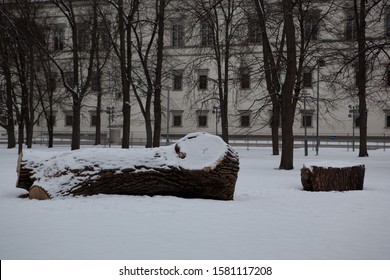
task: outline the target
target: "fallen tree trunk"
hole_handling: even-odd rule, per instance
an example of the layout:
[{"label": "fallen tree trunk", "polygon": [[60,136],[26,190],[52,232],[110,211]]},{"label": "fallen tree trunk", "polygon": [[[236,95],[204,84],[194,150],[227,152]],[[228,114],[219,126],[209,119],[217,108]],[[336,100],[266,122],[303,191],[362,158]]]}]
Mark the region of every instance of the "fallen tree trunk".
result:
[{"label": "fallen tree trunk", "polygon": [[359,190],[363,190],[365,171],[365,165],[357,165],[355,166],[335,167],[313,166],[309,168],[305,166],[301,169],[301,180],[304,190],[309,191],[340,191]]},{"label": "fallen tree trunk", "polygon": [[99,148],[57,153],[37,153],[32,151],[25,155],[20,165],[17,187],[29,190],[29,197],[33,199],[47,199],[61,196],[78,195],[112,194],[129,195],[169,195],[187,198],[204,198],[224,200],[233,200],[235,185],[239,169],[239,161],[237,153],[219,137],[205,133],[194,133],[188,135],[173,145],[165,147],[149,149],[109,149]]}]

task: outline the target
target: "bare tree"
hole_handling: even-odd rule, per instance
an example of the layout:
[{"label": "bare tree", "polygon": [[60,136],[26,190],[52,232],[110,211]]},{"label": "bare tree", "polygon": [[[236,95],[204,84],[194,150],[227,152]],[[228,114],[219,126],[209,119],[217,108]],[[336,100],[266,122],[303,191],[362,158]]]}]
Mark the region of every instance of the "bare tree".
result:
[{"label": "bare tree", "polygon": [[[91,44],[87,59],[83,59],[82,50],[79,45],[79,29],[80,25],[79,16],[83,16],[75,13],[72,1],[57,0],[53,0],[53,2],[66,19],[71,31],[71,59],[70,57],[72,68],[72,84],[70,84],[65,75],[64,66],[54,59],[53,60],[60,71],[64,87],[68,90],[72,97],[72,110],[73,114],[72,133],[72,137],[71,150],[80,149],[80,141],[81,111],[83,100],[87,93],[90,85],[93,69],[93,64],[96,52],[97,36],[97,22],[98,6],[99,0],[93,0],[91,4],[92,4],[93,11],[91,37]],[[86,73],[86,78],[82,80],[82,78]]]}]

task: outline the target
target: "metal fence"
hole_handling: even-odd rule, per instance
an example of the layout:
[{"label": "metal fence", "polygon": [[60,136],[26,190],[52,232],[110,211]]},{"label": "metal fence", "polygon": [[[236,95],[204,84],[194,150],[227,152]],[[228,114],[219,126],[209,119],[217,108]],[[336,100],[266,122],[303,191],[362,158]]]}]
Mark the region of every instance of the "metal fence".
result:
[{"label": "metal fence", "polygon": [[[355,137],[349,134],[329,135],[320,135],[320,147],[327,147],[344,148],[348,150],[358,149],[359,145],[359,137],[355,135]],[[253,147],[270,147],[272,144],[271,135],[231,135],[228,142],[233,146],[250,148]],[[390,149],[390,134],[385,134],[381,135],[369,135],[367,143],[369,149]],[[54,133],[53,146],[66,146],[71,144],[71,132],[67,131],[58,131]],[[142,134],[133,132],[130,136],[130,146],[145,146],[146,142],[146,137]],[[33,145],[48,146],[48,134],[44,132],[37,132],[33,138]],[[81,134],[81,145],[95,145],[95,133],[82,131]],[[108,132],[101,132],[101,145],[105,146],[120,145],[120,140],[115,142],[110,141],[109,134]],[[162,135],[160,145],[162,146],[176,142],[179,139],[185,135],[170,135],[169,141],[168,143],[164,135]],[[294,138],[294,145],[296,148],[300,148],[304,147],[304,135],[296,135]],[[309,149],[315,150],[316,144],[316,135],[311,135],[307,137]],[[7,136],[6,132],[0,132],[0,144],[7,144]],[[279,140],[279,144],[281,147],[281,137]]]}]

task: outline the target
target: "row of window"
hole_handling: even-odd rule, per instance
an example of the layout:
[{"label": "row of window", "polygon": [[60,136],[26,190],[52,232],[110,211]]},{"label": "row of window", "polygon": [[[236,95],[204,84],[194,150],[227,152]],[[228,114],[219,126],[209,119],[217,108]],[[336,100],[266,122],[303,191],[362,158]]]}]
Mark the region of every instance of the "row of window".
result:
[{"label": "row of window", "polygon": [[[197,113],[197,127],[209,127],[209,110],[198,110]],[[313,128],[313,110],[306,111],[306,115],[302,109],[301,114],[301,127]],[[171,122],[172,127],[183,127],[182,119],[183,110],[171,111],[173,117]],[[251,127],[251,113],[244,113],[239,116],[239,126],[244,128],[245,127]],[[72,126],[73,120],[73,115],[70,113],[65,113],[65,126]],[[385,110],[385,127],[390,129],[390,110]],[[97,117],[94,113],[90,113],[90,126],[96,126]],[[359,128],[359,117],[354,119],[354,126]],[[53,126],[56,126],[56,117],[54,114],[52,121]],[[4,114],[2,116],[4,123],[2,124],[6,124],[8,122]]]},{"label": "row of window", "polygon": [[[208,69],[201,69],[197,70],[197,86],[199,90],[207,90],[209,86],[209,79],[208,75],[209,71]],[[241,89],[250,89],[250,81],[251,83],[250,74],[250,69],[246,67],[239,69],[239,84]],[[183,90],[183,71],[179,70],[174,70],[172,76],[173,86],[173,90]]]}]

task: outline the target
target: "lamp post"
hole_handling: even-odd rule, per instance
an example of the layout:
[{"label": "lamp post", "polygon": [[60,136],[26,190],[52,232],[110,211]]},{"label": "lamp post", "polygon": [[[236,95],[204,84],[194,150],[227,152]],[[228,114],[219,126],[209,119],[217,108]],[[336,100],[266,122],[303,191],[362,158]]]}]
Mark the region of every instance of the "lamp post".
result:
[{"label": "lamp post", "polygon": [[216,122],[215,123],[215,127],[216,135],[218,135],[218,115],[220,108],[219,106],[215,105],[213,107],[212,113],[215,114],[215,118]]},{"label": "lamp post", "polygon": [[317,100],[316,123],[316,156],[318,155],[319,151],[320,140],[319,135],[319,88],[320,74],[320,67],[321,67],[325,66],[325,62],[321,57],[317,62]]},{"label": "lamp post", "polygon": [[353,134],[352,139],[352,150],[355,151],[355,125],[356,121],[359,116],[359,105],[349,105],[349,113],[348,117],[352,118],[352,130]]}]

